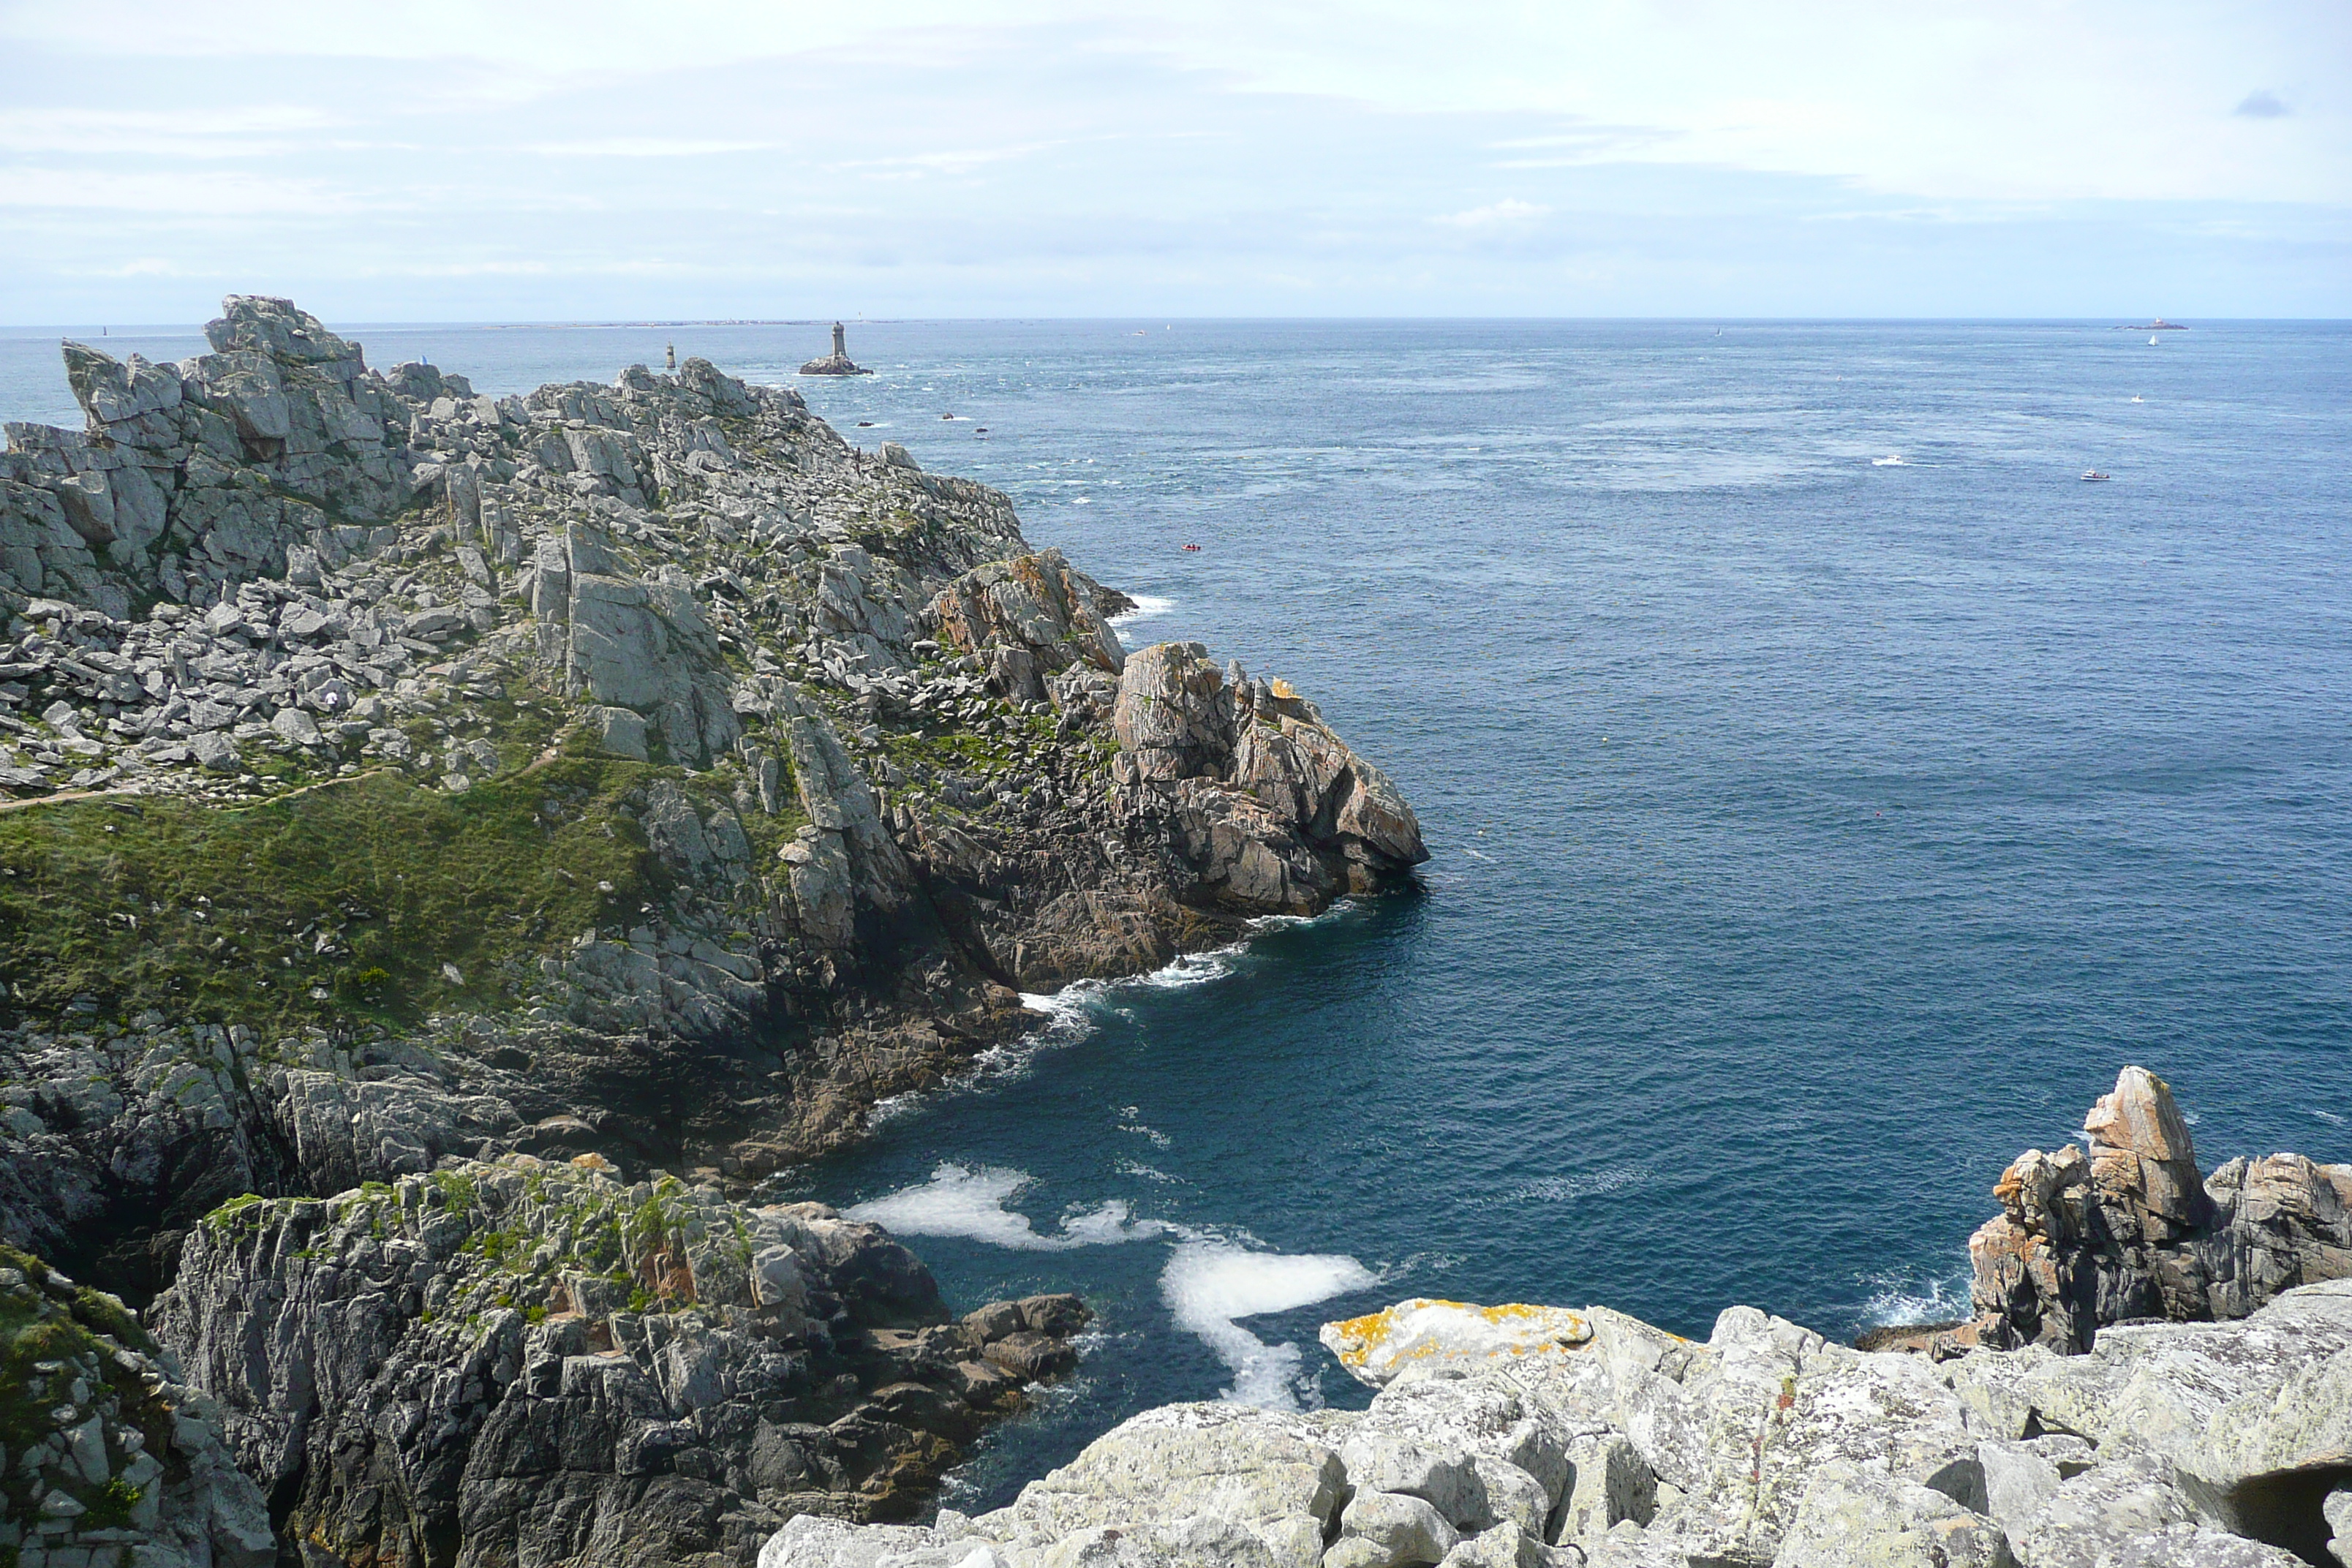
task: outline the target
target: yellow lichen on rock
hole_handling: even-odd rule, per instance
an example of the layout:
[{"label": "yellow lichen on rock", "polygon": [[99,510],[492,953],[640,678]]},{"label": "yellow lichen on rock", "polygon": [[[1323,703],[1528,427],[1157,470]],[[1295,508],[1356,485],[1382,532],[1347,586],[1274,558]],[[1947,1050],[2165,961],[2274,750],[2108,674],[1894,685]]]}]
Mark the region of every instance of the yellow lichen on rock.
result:
[{"label": "yellow lichen on rock", "polygon": [[1431,1362],[1486,1362],[1503,1356],[1568,1353],[1589,1342],[1592,1327],[1583,1315],[1565,1309],[1522,1303],[1485,1306],[1444,1300],[1413,1299],[1365,1316],[1324,1324],[1319,1338],[1352,1376],[1375,1386],[1384,1385],[1412,1365]]}]

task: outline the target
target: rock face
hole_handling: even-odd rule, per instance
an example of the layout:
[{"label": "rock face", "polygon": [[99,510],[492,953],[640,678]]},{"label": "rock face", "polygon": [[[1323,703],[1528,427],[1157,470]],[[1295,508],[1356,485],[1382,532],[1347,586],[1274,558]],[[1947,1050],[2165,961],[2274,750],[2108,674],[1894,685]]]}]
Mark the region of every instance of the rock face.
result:
[{"label": "rock face", "polygon": [[222,1208],[195,1229],[156,1315],[160,1334],[216,1399],[237,1464],[279,1500],[280,1526],[312,1567],[397,1561],[428,1567],[576,1560],[619,1563],[739,1563],[794,1512],[884,1519],[908,1512],[985,1420],[1019,1406],[1023,1384],[1075,1361],[1066,1342],[1087,1315],[1072,1297],[999,1304],[955,1323],[922,1265],[879,1230],[811,1204],[748,1210],[672,1181],[624,1185],[589,1155],[573,1163],[469,1162],[323,1200],[249,1200]]},{"label": "rock face", "polygon": [[175,1362],[114,1298],[75,1283],[26,1253],[0,1246],[0,1556],[20,1568],[65,1568],[73,1564],[135,1563],[145,1568],[264,1568],[277,1561],[277,1547],[261,1492],[232,1462],[222,1443],[219,1410],[205,1395],[184,1384]]},{"label": "rock face", "polygon": [[2243,1317],[2296,1284],[2352,1277],[2352,1165],[2320,1165],[2295,1154],[2232,1160],[2201,1181],[2188,1128],[2165,1082],[2142,1068],[2127,1067],[2085,1120],[2089,1153],[2071,1142],[2053,1154],[2030,1149],[2007,1169],[1993,1192],[2005,1212],[1980,1227],[1970,1241],[1979,1336],[1989,1345],[2043,1344],[2066,1353],[2087,1350],[2102,1326],[2147,1317],[2182,1322]]},{"label": "rock face", "polygon": [[[0,464],[0,1233],[142,1300],[168,1279],[177,1238],[210,1206],[241,1193],[325,1195],[477,1154],[600,1152],[626,1166],[745,1182],[856,1139],[877,1100],[923,1088],[1028,1025],[1016,993],[1141,972],[1240,935],[1255,915],[1311,911],[1424,858],[1411,809],[1284,684],[1209,668],[1196,647],[1128,657],[1108,618],[1128,602],[1024,540],[1003,494],[920,468],[903,448],[857,454],[787,390],[745,385],[704,361],[494,398],[430,364],[369,369],[359,348],[283,300],[233,296],[209,331],[215,352],[173,368],[68,347],[87,433],[15,426]],[[1164,702],[1209,739],[1170,767]]]},{"label": "rock face", "polygon": [[[1282,1415],[1223,1405],[1175,1405],[1134,1417],[997,1512],[973,1519],[945,1511],[932,1528],[861,1529],[822,1519],[793,1520],[761,1550],[760,1568],[1061,1568],[1066,1564],[1317,1564],[1350,1568],[1505,1564],[1642,1568],[2273,1568],[2352,1560],[2328,1554],[2352,1507],[2352,1281],[2293,1289],[2242,1323],[2109,1328],[2086,1357],[1979,1349],[1953,1361],[1851,1351],[1749,1307],[1727,1309],[1702,1345],[1606,1310],[1484,1309],[1417,1301],[1326,1331],[1327,1343],[1411,1345],[1410,1356],[1350,1367],[1381,1389],[1368,1411]],[[1587,1326],[1583,1337],[1543,1335],[1498,1354],[1496,1325],[1549,1311]]]},{"label": "rock face", "polygon": [[[496,398],[427,363],[372,370],[359,349],[284,300],[232,296],[207,331],[213,353],[168,367],[67,345],[86,432],[11,425],[0,468],[0,1237],[146,1302],[229,1412],[235,1448],[319,1561],[672,1561],[737,1552],[803,1507],[862,1515],[904,1510],[1014,1382],[1063,1365],[1067,1313],[1047,1303],[982,1330],[945,1324],[935,1297],[883,1310],[854,1261],[899,1254],[877,1239],[835,1258],[839,1221],[733,1208],[717,1195],[856,1140],[878,1100],[925,1088],[1034,1022],[1018,992],[1147,971],[1276,913],[1310,913],[1425,858],[1410,807],[1290,687],[1211,666],[1197,644],[1128,655],[1109,621],[1128,602],[1026,540],[1001,492],[924,469],[903,446],[856,452],[788,390],[744,384],[703,360]],[[598,1180],[562,1163],[591,1154],[648,1181],[612,1256],[582,1228]],[[772,1253],[816,1305],[787,1310],[753,1268]],[[754,1248],[696,1253],[694,1226]]]}]

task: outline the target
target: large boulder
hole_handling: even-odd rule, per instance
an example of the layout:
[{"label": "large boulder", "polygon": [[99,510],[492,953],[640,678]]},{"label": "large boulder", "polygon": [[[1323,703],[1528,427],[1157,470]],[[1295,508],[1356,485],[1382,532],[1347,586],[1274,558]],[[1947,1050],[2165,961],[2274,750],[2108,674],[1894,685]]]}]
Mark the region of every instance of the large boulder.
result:
[{"label": "large boulder", "polygon": [[1627,1367],[1616,1380],[1622,1427],[1658,1477],[1684,1494],[1677,1506],[1655,1525],[1692,1553],[1738,1563],[1769,1563],[1793,1522],[1818,1468],[1833,1462],[1864,1467],[1964,1500],[1981,1494],[1980,1471],[1960,1400],[1924,1359],[1894,1353],[1864,1353],[1828,1343],[1815,1333],[1748,1307],[1721,1313],[1709,1342],[1679,1369]]},{"label": "large boulder", "polygon": [[[989,661],[993,684],[1005,695],[1037,700],[1045,695],[1044,678],[1080,663],[1111,677],[1119,676],[1127,658],[1117,634],[1097,608],[1104,593],[1100,585],[1070,566],[1057,549],[985,564],[956,579],[935,595],[920,615],[922,628],[945,645]],[[1023,656],[1015,660],[992,657],[1008,650]]]},{"label": "large boulder", "polygon": [[1036,1549],[1090,1530],[1167,1524],[1194,1517],[1225,1521],[1247,1530],[1279,1568],[1307,1568],[1319,1561],[1324,1541],[1344,1496],[1345,1471],[1323,1432],[1310,1421],[1228,1403],[1165,1406],[1132,1418],[1087,1447],[1074,1461],[1025,1487],[1011,1510],[1013,1542]]},{"label": "large boulder", "polygon": [[1112,727],[1122,752],[1130,760],[1132,775],[1141,781],[1168,783],[1200,775],[1221,776],[1231,763],[1235,731],[1234,707],[1223,672],[1199,642],[1154,644],[1127,658],[1120,678]]},{"label": "large boulder", "polygon": [[1321,908],[1337,889],[1365,890],[1380,879],[1427,859],[1416,818],[1387,776],[1349,749],[1286,681],[1251,679],[1234,664],[1221,671],[1198,642],[1156,644],[1129,656],[1118,682],[1111,725],[1119,747],[1113,775],[1174,818],[1177,839],[1198,868],[1205,896],[1240,908],[1286,912]]},{"label": "large boulder", "polygon": [[1590,1341],[1593,1332],[1588,1318],[1565,1309],[1515,1303],[1486,1308],[1450,1300],[1414,1299],[1362,1317],[1325,1324],[1320,1331],[1321,1342],[1356,1380],[1381,1388],[1412,1367],[1466,1372],[1507,1358],[1561,1356]]}]

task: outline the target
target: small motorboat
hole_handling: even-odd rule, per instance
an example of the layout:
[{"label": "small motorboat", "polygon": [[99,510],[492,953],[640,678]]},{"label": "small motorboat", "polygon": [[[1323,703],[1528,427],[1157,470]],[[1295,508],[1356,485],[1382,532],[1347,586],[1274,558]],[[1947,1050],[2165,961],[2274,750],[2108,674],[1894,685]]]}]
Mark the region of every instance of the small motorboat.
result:
[{"label": "small motorboat", "polygon": [[856,427],[861,428],[872,427],[875,422],[868,420],[861,420],[856,422]]},{"label": "small motorboat", "polygon": [[1203,548],[1196,543],[1186,543],[1181,547],[1185,552],[1197,552]]},{"label": "small motorboat", "polygon": [[2105,481],[2110,479],[2110,474],[2094,468],[2085,470],[2081,477],[2084,482],[2097,482]]}]

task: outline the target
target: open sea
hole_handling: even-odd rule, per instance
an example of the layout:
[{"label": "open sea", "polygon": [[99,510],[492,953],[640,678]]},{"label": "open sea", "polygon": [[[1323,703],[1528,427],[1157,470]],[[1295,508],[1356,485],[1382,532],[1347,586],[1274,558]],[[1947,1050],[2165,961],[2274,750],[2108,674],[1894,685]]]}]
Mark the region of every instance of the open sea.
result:
[{"label": "open sea", "polygon": [[[812,406],[860,445],[903,440],[927,468],[986,479],[1015,498],[1028,535],[1139,600],[1128,645],[1185,637],[1297,684],[1415,804],[1434,857],[1412,886],[1139,980],[1039,999],[1052,1022],[952,1091],[888,1108],[870,1145],[779,1185],[887,1222],[929,1262],[955,1303],[1071,1289],[1101,1314],[1079,1374],[985,1443],[949,1500],[990,1507],[1127,1414],[1175,1398],[1364,1402],[1314,1341],[1317,1323],[1413,1295],[1615,1306],[1691,1335],[1745,1301],[1843,1337],[1874,1324],[1966,1315],[1966,1241],[2015,1153],[2065,1142],[2124,1063],[2145,1063],[2176,1085],[2204,1163],[2281,1150],[2352,1158],[2352,324],[2215,323],[2152,337],[2099,323],[1150,322],[874,323],[850,331],[869,379],[799,382]],[[779,382],[827,346],[823,325],[653,328],[352,328],[377,365],[424,356],[497,394],[698,353],[748,379]],[[0,336],[0,416],[78,423],[48,336]],[[201,348],[193,332],[121,331],[103,346],[175,358]]]}]

